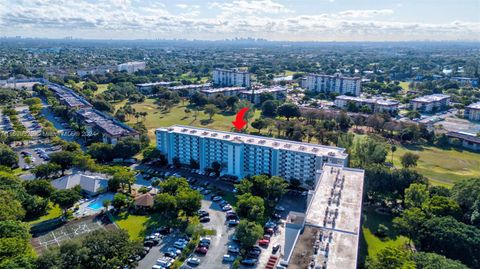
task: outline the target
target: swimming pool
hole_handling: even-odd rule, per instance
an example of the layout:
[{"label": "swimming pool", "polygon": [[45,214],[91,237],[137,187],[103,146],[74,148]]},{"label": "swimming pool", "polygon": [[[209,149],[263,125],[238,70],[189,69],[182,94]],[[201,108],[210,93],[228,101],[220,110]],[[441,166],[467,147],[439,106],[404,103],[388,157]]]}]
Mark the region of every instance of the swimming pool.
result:
[{"label": "swimming pool", "polygon": [[112,193],[108,193],[100,195],[90,202],[87,207],[93,211],[100,211],[103,207],[103,201],[108,200],[113,200],[114,194]]}]

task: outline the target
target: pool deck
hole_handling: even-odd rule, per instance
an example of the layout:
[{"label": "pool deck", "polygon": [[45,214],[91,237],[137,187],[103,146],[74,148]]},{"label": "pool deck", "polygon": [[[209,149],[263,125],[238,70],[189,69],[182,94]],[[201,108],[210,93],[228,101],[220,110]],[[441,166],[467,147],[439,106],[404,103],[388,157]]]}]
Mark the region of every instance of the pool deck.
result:
[{"label": "pool deck", "polygon": [[[99,195],[95,197],[82,200],[78,203],[79,209],[72,214],[76,217],[82,217],[94,215],[100,212],[103,208],[103,201],[106,200],[113,200],[114,194],[115,193],[108,192]],[[98,209],[91,208],[90,206],[95,203],[97,203],[98,201],[101,205]]]}]

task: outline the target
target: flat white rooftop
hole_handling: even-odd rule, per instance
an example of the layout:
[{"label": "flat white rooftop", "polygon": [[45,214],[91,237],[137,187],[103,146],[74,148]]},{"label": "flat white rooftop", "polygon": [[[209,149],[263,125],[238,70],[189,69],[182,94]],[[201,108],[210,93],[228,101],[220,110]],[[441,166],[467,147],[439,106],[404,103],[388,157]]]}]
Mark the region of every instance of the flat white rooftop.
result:
[{"label": "flat white rooftop", "polygon": [[[262,88],[254,89],[254,94],[268,93],[281,92],[285,92],[287,91],[286,87],[277,86],[273,86],[273,87]],[[252,94],[252,90],[245,90],[240,93],[244,94]]]},{"label": "flat white rooftop", "polygon": [[[306,213],[304,233],[298,239],[291,257],[288,268],[306,268],[313,260],[315,267],[308,268],[320,268],[325,265],[329,269],[355,269],[357,264],[358,247],[360,232],[360,227],[364,174],[363,170],[342,167],[334,164],[324,164],[322,174]],[[314,248],[318,249],[316,254]]]},{"label": "flat white rooftop", "polygon": [[222,88],[213,88],[205,89],[201,90],[201,92],[206,93],[220,93],[234,91],[242,91],[246,89],[245,87],[224,87]]},{"label": "flat white rooftop", "polygon": [[425,103],[440,101],[451,97],[449,95],[441,94],[431,94],[433,95],[428,95],[420,97],[418,97],[411,100],[414,102],[427,102]]},{"label": "flat white rooftop", "polygon": [[343,95],[339,95],[341,96],[337,96],[336,99],[349,101],[365,103],[376,104],[388,106],[391,105],[398,105],[399,103],[398,101],[394,100],[388,100],[377,98],[366,98]]},{"label": "flat white rooftop", "polygon": [[480,102],[475,102],[477,103],[473,103],[467,106],[467,108],[472,109],[480,109]]},{"label": "flat white rooftop", "polygon": [[209,129],[188,126],[174,125],[169,127],[159,128],[157,130],[181,134],[193,135],[201,137],[211,138],[229,141],[239,143],[243,143],[253,145],[293,151],[320,156],[325,156],[334,157],[340,159],[346,159],[348,156],[343,148],[312,144],[272,138],[251,135],[239,133],[220,131]]}]

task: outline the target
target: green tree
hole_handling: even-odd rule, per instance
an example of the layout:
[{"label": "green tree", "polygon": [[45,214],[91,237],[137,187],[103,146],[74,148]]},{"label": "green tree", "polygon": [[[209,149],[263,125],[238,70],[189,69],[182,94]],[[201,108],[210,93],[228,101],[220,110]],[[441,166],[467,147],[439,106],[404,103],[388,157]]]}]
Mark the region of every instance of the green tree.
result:
[{"label": "green tree", "polygon": [[120,209],[125,207],[129,205],[129,200],[125,194],[120,193],[116,193],[112,202],[112,206],[116,209]]},{"label": "green tree", "polygon": [[99,162],[104,163],[102,162],[107,162],[112,161],[114,157],[113,152],[113,146],[109,144],[103,143],[92,143],[88,148],[88,149],[87,153]]},{"label": "green tree", "polygon": [[1,144],[0,145],[0,166],[4,166],[12,168],[16,166],[18,166],[18,157],[16,153],[9,147],[5,145]]},{"label": "green tree", "polygon": [[258,221],[264,219],[265,209],[264,202],[262,198],[257,196],[253,196],[253,195],[249,193],[245,193],[237,196],[237,201],[238,215],[243,218],[245,218],[251,221]]},{"label": "green tree", "polygon": [[[470,222],[472,221],[472,216],[480,212],[477,205],[480,203],[480,177],[474,178],[460,181],[455,183],[451,190],[451,197],[459,204],[462,209],[464,213],[464,220]],[[477,223],[477,227],[480,227],[480,224]]]},{"label": "green tree", "polygon": [[462,211],[460,207],[457,202],[447,197],[441,196],[433,196],[425,202],[422,206],[422,208],[427,214],[439,217],[446,216],[451,216],[460,221],[462,216]]},{"label": "green tree", "polygon": [[297,105],[296,105],[292,103],[286,103],[278,107],[278,115],[287,118],[287,120],[288,122],[291,117],[300,117],[301,115],[300,110]]},{"label": "green tree", "polygon": [[418,207],[420,208],[425,201],[429,198],[429,193],[427,185],[414,183],[410,185],[406,190],[405,188],[404,202],[407,208]]},{"label": "green tree", "polygon": [[155,205],[155,210],[160,213],[167,217],[174,217],[178,213],[177,206],[177,201],[176,197],[168,193],[160,193],[155,196],[154,200],[155,202],[154,207]]},{"label": "green tree", "polygon": [[375,258],[371,260],[369,260],[366,267],[369,269],[414,269],[416,268],[412,258],[412,254],[410,251],[388,246],[378,252]]},{"label": "green tree", "polygon": [[54,193],[55,189],[50,183],[48,180],[38,179],[37,180],[33,180],[25,181],[23,184],[27,192],[32,195],[37,195],[44,198],[48,198]]},{"label": "green tree", "polygon": [[36,178],[43,179],[47,179],[56,174],[62,169],[60,165],[59,164],[48,162],[50,163],[47,163],[41,164],[35,167],[32,171],[35,175]]},{"label": "green tree", "polygon": [[25,211],[22,206],[21,202],[16,199],[15,198],[15,194],[10,191],[2,190],[0,190],[0,221],[11,220],[19,220],[23,219],[25,215]]},{"label": "green tree", "polygon": [[219,110],[215,105],[211,104],[207,104],[206,106],[205,104],[204,112],[209,115],[209,120],[212,120],[213,116],[219,112]]},{"label": "green tree", "polygon": [[171,177],[169,177],[169,178],[159,184],[159,186],[162,192],[167,193],[172,195],[176,195],[177,194],[179,190],[184,189],[189,187],[188,183],[185,178]]},{"label": "green tree", "polygon": [[375,138],[368,137],[357,140],[354,145],[353,154],[355,159],[358,163],[359,166],[364,167],[368,165],[375,164],[380,164],[384,163],[386,158],[387,152],[385,144],[374,139]]},{"label": "green tree", "polygon": [[187,216],[191,216],[195,215],[197,211],[201,208],[201,201],[203,197],[202,196],[199,191],[188,188],[183,188],[178,191],[176,196],[177,202],[177,206],[179,210],[183,210]]},{"label": "green tree", "polygon": [[404,168],[408,168],[417,166],[417,163],[419,159],[419,155],[410,152],[406,152],[405,154],[401,156],[401,163]]},{"label": "green tree", "polygon": [[258,224],[254,222],[246,220],[241,220],[238,225],[236,229],[236,236],[240,242],[241,246],[245,249],[252,246],[256,244],[257,240],[263,235],[263,231],[262,227]]},{"label": "green tree", "polygon": [[415,264],[417,269],[468,269],[468,267],[458,261],[448,259],[444,256],[435,253],[419,252],[414,252],[413,255],[413,260]]},{"label": "green tree", "polygon": [[251,123],[251,126],[256,129],[257,129],[260,134],[261,129],[265,129],[263,128],[267,127],[267,122],[264,120],[260,118],[257,119]]},{"label": "green tree", "polygon": [[72,152],[68,151],[58,151],[60,152],[55,152],[50,154],[50,163],[54,163],[59,165],[61,169],[62,175],[64,175],[65,170],[71,168],[73,165],[73,161],[76,154]]},{"label": "green tree", "polygon": [[278,107],[277,102],[270,100],[268,100],[263,103],[261,108],[262,112],[262,116],[266,117],[270,117],[273,118],[277,116],[277,111]]},{"label": "green tree", "polygon": [[73,206],[77,201],[81,199],[81,196],[77,189],[67,189],[65,190],[58,190],[54,193],[53,194],[51,198],[53,202],[57,204],[63,211],[65,216],[67,209]]},{"label": "green tree", "polygon": [[141,248],[138,242],[136,243],[130,240],[128,233],[124,230],[120,229],[111,231],[99,230],[93,231],[86,236],[82,244],[88,254],[88,259],[84,264],[84,268],[95,269],[113,269],[122,268],[126,265],[131,264],[128,259]]},{"label": "green tree", "polygon": [[116,172],[113,176],[112,179],[114,182],[119,182],[120,184],[120,186],[127,186],[128,188],[128,193],[131,193],[131,187],[135,182],[135,173],[132,171],[127,171],[124,170]]}]

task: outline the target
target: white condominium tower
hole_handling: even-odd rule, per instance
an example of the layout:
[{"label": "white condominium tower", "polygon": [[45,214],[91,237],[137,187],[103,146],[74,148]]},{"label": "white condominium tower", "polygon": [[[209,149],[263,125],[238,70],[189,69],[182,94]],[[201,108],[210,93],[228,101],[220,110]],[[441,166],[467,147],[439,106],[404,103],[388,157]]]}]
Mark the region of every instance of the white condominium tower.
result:
[{"label": "white condominium tower", "polygon": [[348,156],[343,148],[333,147],[264,137],[185,126],[174,125],[170,127],[156,129],[157,148],[167,157],[169,165],[173,163],[173,159],[177,158],[180,163],[187,165],[193,160],[198,162],[201,170],[211,167],[213,162],[219,162],[222,166],[221,174],[233,175],[240,179],[251,175],[266,174],[283,177],[288,180],[296,179],[305,184],[315,186],[324,163],[331,163],[346,166],[348,161]]},{"label": "white condominium tower", "polygon": [[348,95],[359,96],[361,89],[361,77],[345,77],[340,74],[341,73],[337,73],[333,75],[327,75],[309,74],[304,82],[303,87],[311,91],[329,93],[337,93],[340,95]]},{"label": "white condominium tower", "polygon": [[249,88],[251,85],[251,81],[250,73],[242,71],[235,69],[220,69],[218,68],[213,71],[213,85],[221,87],[245,87]]}]

